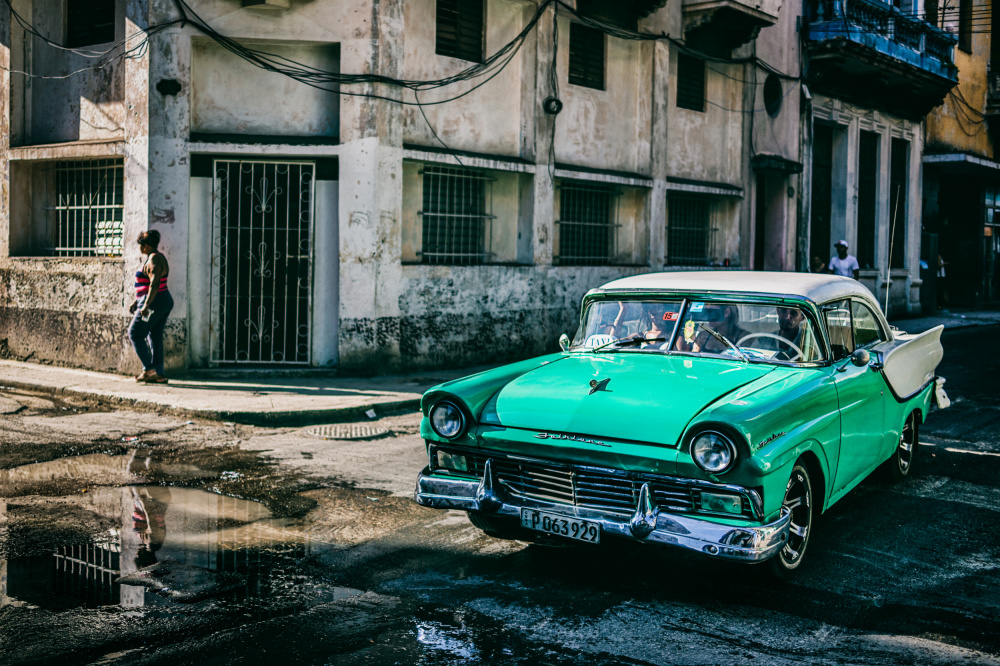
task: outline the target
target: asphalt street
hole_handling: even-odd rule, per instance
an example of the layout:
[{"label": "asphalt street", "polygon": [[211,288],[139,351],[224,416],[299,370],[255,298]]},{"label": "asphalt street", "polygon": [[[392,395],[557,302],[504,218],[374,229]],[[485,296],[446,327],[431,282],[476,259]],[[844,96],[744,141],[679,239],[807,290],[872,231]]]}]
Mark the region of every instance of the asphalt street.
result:
[{"label": "asphalt street", "polygon": [[923,427],[914,478],[895,486],[870,478],[818,520],[804,568],[791,581],[777,583],[754,568],[627,544],[551,547],[491,539],[473,528],[463,513],[418,508],[411,499],[414,478],[426,459],[415,413],[401,413],[363,424],[387,431],[377,439],[325,439],[309,428],[266,428],[197,421],[0,388],[0,664],[233,664],[237,663],[368,664],[1000,664],[1000,357],[995,350],[1000,327],[986,326],[944,333],[945,358],[941,366],[954,407],[931,414]]}]

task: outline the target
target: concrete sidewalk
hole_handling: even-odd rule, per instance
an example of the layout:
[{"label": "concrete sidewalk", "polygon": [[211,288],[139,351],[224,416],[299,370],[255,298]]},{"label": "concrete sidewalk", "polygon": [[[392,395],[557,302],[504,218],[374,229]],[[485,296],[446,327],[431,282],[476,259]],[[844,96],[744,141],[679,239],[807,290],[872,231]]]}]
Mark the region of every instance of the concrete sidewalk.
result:
[{"label": "concrete sidewalk", "polygon": [[361,378],[253,376],[219,379],[185,378],[171,379],[169,384],[138,384],[130,377],[84,370],[12,361],[0,360],[0,386],[60,395],[96,398],[109,402],[164,413],[257,425],[303,425],[340,422],[365,418],[365,412],[372,409],[379,415],[402,409],[417,409],[422,392],[433,385],[487,368],[426,372],[409,375]]},{"label": "concrete sidewalk", "polygon": [[[171,380],[169,384],[138,384],[130,377],[76,369],[0,360],[0,386],[55,394],[97,398],[108,402],[166,413],[258,425],[302,425],[340,422],[365,418],[365,412],[373,408],[378,416],[394,410],[417,409],[422,392],[435,384],[486,369],[482,367],[370,378],[254,376],[204,379],[211,374],[201,372]],[[969,311],[952,313],[940,313],[936,316],[896,320],[891,322],[902,330],[916,334],[943,323],[947,329],[1000,324],[1000,311]]]}]

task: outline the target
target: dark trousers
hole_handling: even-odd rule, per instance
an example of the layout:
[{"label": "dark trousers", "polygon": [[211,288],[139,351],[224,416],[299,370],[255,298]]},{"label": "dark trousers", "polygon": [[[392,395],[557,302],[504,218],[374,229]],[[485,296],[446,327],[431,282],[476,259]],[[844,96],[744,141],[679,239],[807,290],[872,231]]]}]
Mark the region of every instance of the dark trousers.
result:
[{"label": "dark trousers", "polygon": [[159,375],[164,375],[163,335],[166,320],[175,304],[168,290],[158,293],[151,307],[151,315],[149,321],[142,321],[141,312],[145,299],[143,298],[138,301],[137,309],[128,330],[128,334],[135,352],[140,360],[144,371],[152,369]]}]

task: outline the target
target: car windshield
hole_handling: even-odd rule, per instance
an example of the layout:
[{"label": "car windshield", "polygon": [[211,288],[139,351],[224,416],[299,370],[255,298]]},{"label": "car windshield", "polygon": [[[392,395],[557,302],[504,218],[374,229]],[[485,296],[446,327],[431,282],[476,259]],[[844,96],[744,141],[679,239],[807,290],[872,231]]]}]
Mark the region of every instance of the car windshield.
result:
[{"label": "car windshield", "polygon": [[667,352],[730,357],[745,361],[806,363],[824,360],[813,325],[803,309],[793,306],[778,306],[760,303],[738,302],[663,300],[649,300],[593,301],[588,305],[570,349],[600,353],[611,352]]}]

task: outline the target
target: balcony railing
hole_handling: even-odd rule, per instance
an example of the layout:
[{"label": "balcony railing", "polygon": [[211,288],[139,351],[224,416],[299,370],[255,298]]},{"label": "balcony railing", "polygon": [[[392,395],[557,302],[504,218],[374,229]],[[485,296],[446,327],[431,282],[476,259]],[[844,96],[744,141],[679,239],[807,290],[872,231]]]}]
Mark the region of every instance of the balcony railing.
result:
[{"label": "balcony railing", "polygon": [[812,7],[813,11],[807,39],[814,41],[842,39],[875,49],[883,54],[952,80],[957,80],[957,72],[954,66],[953,51],[958,39],[953,35],[914,17],[887,3],[876,0],[817,0]]}]

